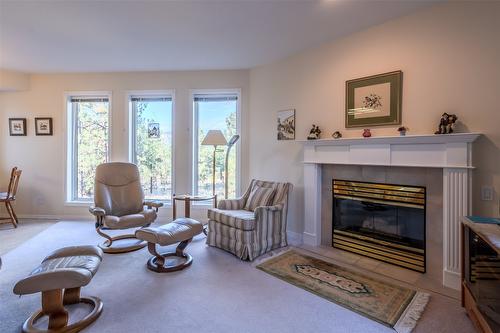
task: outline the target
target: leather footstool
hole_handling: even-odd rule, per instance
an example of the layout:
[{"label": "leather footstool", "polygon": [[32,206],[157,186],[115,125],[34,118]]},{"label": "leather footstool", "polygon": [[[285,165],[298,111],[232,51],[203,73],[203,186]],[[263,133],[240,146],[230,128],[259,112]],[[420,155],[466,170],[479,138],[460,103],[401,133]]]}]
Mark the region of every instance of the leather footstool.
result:
[{"label": "leather footstool", "polygon": [[[148,227],[139,229],[135,233],[136,238],[148,242],[148,250],[153,255],[146,264],[148,268],[156,272],[170,272],[183,269],[191,265],[192,261],[192,256],[184,252],[184,250],[193,237],[201,233],[203,229],[202,223],[190,218],[178,218],[172,222],[158,227]],[[156,251],[156,245],[167,246],[175,243],[179,243],[175,252],[163,253],[161,254]],[[183,259],[179,263],[169,265],[166,261],[166,257],[177,257]]]},{"label": "leather footstool", "polygon": [[[23,332],[29,333],[42,332],[58,333],[69,332],[77,332],[88,326],[98,318],[102,311],[103,305],[101,300],[96,297],[80,297],[80,288],[87,285],[96,273],[101,262],[103,254],[102,250],[95,246],[75,246],[58,249],[44,259],[40,265],[32,271],[29,276],[19,281],[14,287],[13,292],[18,295],[23,295],[41,292],[42,308],[25,321],[23,325]],[[63,305],[86,303],[92,305],[92,310],[81,320],[68,325],[68,312]],[[35,323],[44,316],[48,316],[48,329],[40,329],[35,327]]]}]

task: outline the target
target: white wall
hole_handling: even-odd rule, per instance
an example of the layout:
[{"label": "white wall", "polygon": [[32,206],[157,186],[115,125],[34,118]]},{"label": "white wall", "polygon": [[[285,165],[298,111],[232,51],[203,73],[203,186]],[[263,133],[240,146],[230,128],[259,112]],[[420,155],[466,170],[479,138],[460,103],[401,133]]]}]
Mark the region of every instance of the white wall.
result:
[{"label": "white wall", "polygon": [[25,90],[29,89],[29,75],[25,73],[10,70],[0,69],[0,93],[4,91],[18,91]]},{"label": "white wall", "polygon": [[[303,232],[303,200],[302,147],[299,142],[276,141],[276,111],[291,108],[296,108],[297,139],[305,139],[312,124],[318,124],[323,131],[322,137],[329,137],[335,130],[340,130],[344,137],[360,137],[362,129],[344,129],[345,80],[397,70],[403,70],[403,124],[410,128],[409,134],[433,133],[442,112],[456,113],[461,121],[457,128],[462,131],[481,132],[486,135],[475,144],[474,164],[478,167],[474,172],[473,209],[476,214],[499,216],[498,197],[500,190],[500,105],[497,98],[500,87],[500,2],[452,2],[427,9],[380,25],[312,50],[307,51],[276,63],[252,69],[250,73],[250,112],[249,173],[254,177],[292,182],[296,186],[291,199],[289,229],[296,232]],[[494,185],[496,190],[495,200],[488,202],[479,200],[479,185]],[[372,135],[397,135],[396,127],[372,127]]]},{"label": "white wall", "polygon": [[[249,74],[247,70],[234,71],[150,72],[124,73],[31,75],[29,91],[0,93],[0,186],[5,187],[10,169],[15,165],[20,167],[23,171],[16,208],[18,215],[29,216],[90,217],[86,207],[64,206],[65,196],[64,182],[65,168],[65,113],[64,92],[69,91],[112,91],[112,136],[111,161],[126,161],[128,157],[128,125],[127,121],[128,105],[126,98],[127,91],[175,89],[175,181],[176,193],[190,193],[190,183],[191,167],[189,163],[190,153],[190,89],[207,89],[240,88],[242,92],[241,112],[242,120],[241,139],[242,155],[242,187],[247,185],[248,173],[247,164],[248,148],[247,123]],[[28,117],[28,137],[10,137],[8,133],[8,117]],[[34,136],[34,117],[54,117],[54,136]],[[170,217],[170,212],[166,211],[163,215]]]}]

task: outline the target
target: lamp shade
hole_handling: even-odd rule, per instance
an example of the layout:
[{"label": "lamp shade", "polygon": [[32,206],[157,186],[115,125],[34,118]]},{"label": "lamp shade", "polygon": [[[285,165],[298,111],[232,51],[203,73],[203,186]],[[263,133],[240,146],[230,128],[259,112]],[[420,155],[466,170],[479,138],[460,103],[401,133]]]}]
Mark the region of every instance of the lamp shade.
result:
[{"label": "lamp shade", "polygon": [[223,145],[227,145],[227,141],[223,134],[220,130],[209,130],[202,142],[201,145],[212,145],[216,146]]}]

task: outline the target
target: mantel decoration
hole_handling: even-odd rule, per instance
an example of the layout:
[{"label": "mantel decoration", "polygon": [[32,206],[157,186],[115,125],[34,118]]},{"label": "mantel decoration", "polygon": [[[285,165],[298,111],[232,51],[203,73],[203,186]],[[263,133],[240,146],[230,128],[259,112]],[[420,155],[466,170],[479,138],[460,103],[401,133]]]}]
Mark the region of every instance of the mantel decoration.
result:
[{"label": "mantel decoration", "polygon": [[52,136],[53,134],[53,127],[52,118],[48,117],[44,117],[46,118],[35,118],[35,135],[40,136]]},{"label": "mantel decoration", "polygon": [[364,129],[362,135],[364,138],[368,138],[372,136],[370,129]]},{"label": "mantel decoration", "polygon": [[458,118],[455,114],[449,114],[445,112],[445,113],[442,114],[439,124],[438,129],[435,133],[436,134],[449,134],[453,133],[453,127]]},{"label": "mantel decoration", "polygon": [[10,136],[26,136],[27,134],[26,118],[9,118],[9,132]]},{"label": "mantel decoration", "polygon": [[341,132],[337,131],[335,131],[332,135],[333,138],[336,139],[342,138],[342,136]]},{"label": "mantel decoration", "polygon": [[346,128],[371,126],[394,125],[401,124],[402,86],[402,71],[396,71],[347,81],[346,82]]},{"label": "mantel decoration", "polygon": [[405,136],[407,131],[410,129],[404,126],[402,126],[398,128],[397,131],[399,132],[400,136]]},{"label": "mantel decoration", "polygon": [[317,126],[313,124],[309,134],[307,137],[308,140],[315,140],[320,138],[321,131],[318,126]]},{"label": "mantel decoration", "polygon": [[278,111],[277,124],[277,140],[295,140],[295,109],[290,109],[288,110]]}]

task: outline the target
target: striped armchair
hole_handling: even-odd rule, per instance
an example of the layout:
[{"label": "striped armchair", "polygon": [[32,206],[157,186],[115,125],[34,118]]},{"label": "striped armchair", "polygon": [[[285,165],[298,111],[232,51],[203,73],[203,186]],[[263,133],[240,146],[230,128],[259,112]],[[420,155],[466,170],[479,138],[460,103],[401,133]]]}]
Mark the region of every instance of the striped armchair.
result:
[{"label": "striped armchair", "polygon": [[[257,257],[276,248],[287,246],[286,224],[287,220],[288,196],[293,187],[291,183],[281,183],[256,180],[252,180],[250,186],[241,198],[230,200],[221,200],[216,208],[208,209],[208,226],[207,245],[217,247],[232,253],[243,260],[253,260]],[[246,203],[255,187],[274,189],[273,195],[270,199],[270,205],[256,207],[253,211],[248,209],[249,204],[255,205],[255,201]]]}]

